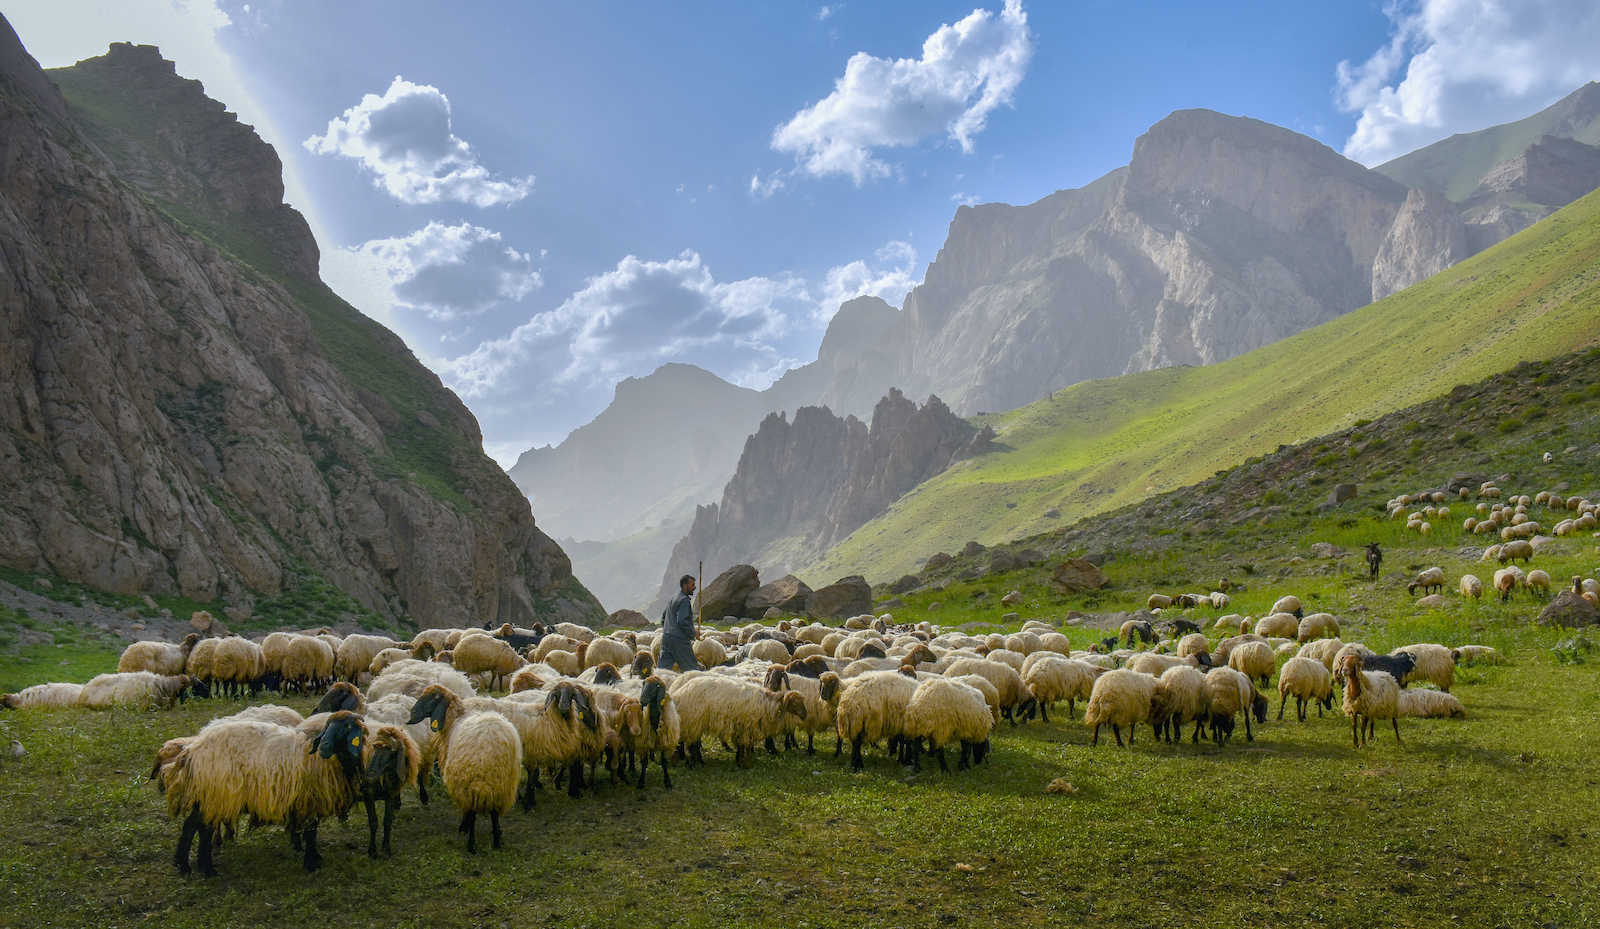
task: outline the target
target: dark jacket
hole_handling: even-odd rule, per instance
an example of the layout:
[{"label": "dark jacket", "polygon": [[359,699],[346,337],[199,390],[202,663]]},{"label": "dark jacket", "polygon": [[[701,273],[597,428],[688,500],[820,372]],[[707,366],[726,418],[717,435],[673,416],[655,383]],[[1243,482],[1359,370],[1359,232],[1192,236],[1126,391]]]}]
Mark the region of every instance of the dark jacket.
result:
[{"label": "dark jacket", "polygon": [[693,641],[696,633],[693,608],[693,596],[685,593],[680,589],[669,602],[662,615],[663,636]]}]

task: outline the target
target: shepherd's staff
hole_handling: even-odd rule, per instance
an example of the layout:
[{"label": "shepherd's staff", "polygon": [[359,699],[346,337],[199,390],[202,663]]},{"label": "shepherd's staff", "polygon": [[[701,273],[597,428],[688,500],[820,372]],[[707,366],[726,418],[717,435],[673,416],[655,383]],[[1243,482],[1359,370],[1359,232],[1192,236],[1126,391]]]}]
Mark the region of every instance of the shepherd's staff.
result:
[{"label": "shepherd's staff", "polygon": [[696,600],[697,607],[696,612],[696,619],[695,638],[699,639],[701,634],[700,627],[703,620],[703,560],[699,562],[698,573],[696,588],[697,593]]}]

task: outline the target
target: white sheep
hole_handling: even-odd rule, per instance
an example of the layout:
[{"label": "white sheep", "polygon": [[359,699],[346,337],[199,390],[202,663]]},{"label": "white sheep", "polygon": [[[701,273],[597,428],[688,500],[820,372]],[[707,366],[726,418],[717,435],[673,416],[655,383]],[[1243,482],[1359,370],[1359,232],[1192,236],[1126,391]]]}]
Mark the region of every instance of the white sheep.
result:
[{"label": "white sheep", "polygon": [[836,728],[841,746],[845,741],[852,744],[851,770],[859,771],[865,768],[861,753],[863,745],[887,740],[891,751],[895,750],[904,733],[905,709],[918,684],[915,675],[893,671],[868,673],[847,683],[839,697]]},{"label": "white sheep", "polygon": [[1467,714],[1459,698],[1449,693],[1419,688],[1402,690],[1398,697],[1398,715],[1413,717],[1462,718]]},{"label": "white sheep", "polygon": [[1292,638],[1298,635],[1300,620],[1293,612],[1275,610],[1273,613],[1257,621],[1254,627],[1254,632],[1263,637],[1277,637]]},{"label": "white sheep", "polygon": [[1548,597],[1551,587],[1551,579],[1548,573],[1538,568],[1528,572],[1526,576],[1526,582],[1529,589],[1537,589]]},{"label": "white sheep", "polygon": [[186,673],[187,660],[192,650],[200,640],[198,633],[189,633],[180,645],[154,641],[140,641],[129,644],[118,659],[117,671],[125,673],[144,671],[163,676],[173,676]]},{"label": "white sheep", "polygon": [[468,698],[476,695],[475,689],[466,676],[449,665],[441,662],[409,659],[390,663],[366,690],[366,697],[370,702],[394,693],[403,693],[417,699],[428,686],[435,683],[443,685],[459,697]]},{"label": "white sheep", "polygon": [[1438,567],[1430,567],[1419,573],[1416,577],[1407,587],[1407,595],[1413,595],[1419,586],[1425,593],[1431,593],[1436,588],[1441,591],[1445,582],[1445,575],[1443,569]]},{"label": "white sheep", "polygon": [[615,638],[600,636],[591,641],[584,657],[585,669],[608,663],[619,669],[627,668],[632,661],[636,650],[625,642]]},{"label": "white sheep", "polygon": [[[494,684],[502,684],[527,663],[506,641],[486,634],[464,635],[453,650],[452,666],[463,675],[488,674],[491,678],[491,689],[495,689]],[[579,665],[571,676],[575,676],[583,669],[580,654],[578,658]],[[587,647],[580,644],[580,649]]]},{"label": "white sheep", "polygon": [[1217,667],[1207,672],[1205,681],[1210,701],[1210,728],[1213,741],[1222,746],[1235,729],[1234,717],[1242,712],[1246,721],[1247,740],[1252,741],[1251,714],[1255,715],[1259,721],[1264,722],[1268,706],[1266,698],[1257,691],[1248,676],[1231,668]]},{"label": "white sheep", "polygon": [[1455,666],[1455,656],[1451,649],[1438,644],[1420,643],[1399,647],[1390,652],[1393,656],[1404,653],[1412,655],[1416,662],[1413,669],[1401,683],[1408,684],[1420,681],[1427,681],[1432,683],[1442,691],[1448,693],[1453,682]]},{"label": "white sheep", "polygon": [[1329,669],[1320,661],[1314,658],[1296,656],[1285,663],[1280,672],[1278,689],[1280,694],[1280,711],[1277,719],[1282,720],[1288,697],[1294,696],[1297,702],[1297,715],[1300,722],[1306,721],[1306,705],[1308,701],[1316,703],[1318,716],[1322,717],[1324,708],[1331,710],[1332,690],[1332,678]]},{"label": "white sheep", "polygon": [[337,647],[335,658],[335,675],[354,684],[359,675],[370,670],[374,657],[385,649],[398,647],[400,643],[386,637],[361,634],[354,634],[344,637]]},{"label": "white sheep", "polygon": [[1244,674],[1250,679],[1261,678],[1262,686],[1266,686],[1277,669],[1277,657],[1270,644],[1259,642],[1244,642],[1233,648],[1228,657],[1228,666]]},{"label": "white sheep", "polygon": [[1305,657],[1314,659],[1320,662],[1331,672],[1336,656],[1345,645],[1338,637],[1330,639],[1317,640],[1303,644],[1298,651],[1295,657]]},{"label": "white sheep", "polygon": [[1534,549],[1531,543],[1525,539],[1515,539],[1502,545],[1498,554],[1497,558],[1500,563],[1505,564],[1519,559],[1527,563],[1534,556]]},{"label": "white sheep", "polygon": [[1296,614],[1296,619],[1303,609],[1301,601],[1296,596],[1290,595],[1286,595],[1276,601],[1271,611],[1273,613],[1285,613]]},{"label": "white sheep", "polygon": [[1097,746],[1099,730],[1103,725],[1111,725],[1119,747],[1124,745],[1121,732],[1123,725],[1129,728],[1128,745],[1132,745],[1136,723],[1150,721],[1151,706],[1156,687],[1156,679],[1148,675],[1120,668],[1101,675],[1095,682],[1086,708],[1085,723],[1093,732],[1091,744]]},{"label": "white sheep", "polygon": [[1296,640],[1301,643],[1324,637],[1337,637],[1340,632],[1340,625],[1337,619],[1331,614],[1322,612],[1309,615],[1302,619],[1298,625]]},{"label": "white sheep", "polygon": [[1501,602],[1509,602],[1511,595],[1519,585],[1521,581],[1520,571],[1514,567],[1496,570],[1493,577],[1494,588],[1500,595]]},{"label": "white sheep", "polygon": [[703,763],[701,743],[707,735],[716,737],[734,748],[736,765],[753,768],[755,745],[788,733],[793,725],[787,717],[803,720],[807,713],[804,696],[796,692],[774,693],[759,685],[717,674],[681,675],[668,690],[678,705],[683,740],[691,763]]},{"label": "white sheep", "polygon": [[82,708],[99,709],[122,707],[153,709],[171,709],[186,696],[188,689],[196,682],[186,675],[162,676],[145,671],[102,674],[93,678],[81,689],[77,705]]},{"label": "white sheep", "polygon": [[1046,656],[1032,662],[1026,668],[1022,679],[1037,701],[1045,722],[1048,722],[1048,708],[1063,700],[1069,703],[1069,719],[1075,719],[1075,702],[1080,699],[1087,700],[1092,692],[1094,682],[1103,670],[1080,660],[1058,656]]},{"label": "white sheep", "polygon": [[416,702],[407,723],[427,721],[433,736],[440,771],[446,791],[463,815],[458,831],[468,834],[467,851],[476,855],[476,821],[479,813],[489,813],[491,820],[493,849],[503,847],[499,817],[513,807],[522,773],[522,744],[517,728],[502,714],[486,710],[467,712],[463,700],[444,685],[435,684],[426,689]]},{"label": "white sheep", "polygon": [[1482,660],[1492,664],[1502,663],[1503,659],[1499,652],[1492,647],[1480,645],[1465,645],[1455,648],[1457,665],[1470,665]]},{"label": "white sheep", "polygon": [[952,662],[943,670],[944,676],[955,677],[970,674],[977,674],[989,680],[1000,694],[1002,715],[1015,725],[1019,716],[1031,716],[1036,704],[1034,696],[1028,688],[1017,669],[1006,663],[984,659],[963,658]]},{"label": "white sheep", "polygon": [[1482,583],[1475,575],[1467,574],[1460,579],[1459,586],[1462,596],[1476,600],[1481,598],[1482,592]]},{"label": "white sheep", "polygon": [[983,693],[972,686],[942,677],[931,677],[918,683],[906,706],[903,736],[913,741],[913,764],[920,769],[920,740],[927,739],[930,751],[938,755],[941,771],[949,773],[944,746],[951,741],[961,741],[962,749],[958,769],[966,769],[970,763],[981,763],[987,755],[989,740],[994,721]]},{"label": "white sheep", "polygon": [[1168,743],[1181,740],[1183,725],[1192,720],[1195,724],[1192,740],[1198,743],[1202,723],[1210,716],[1210,696],[1205,684],[1205,675],[1194,667],[1179,665],[1167,669],[1157,680],[1155,695],[1152,700],[1151,721],[1157,740],[1165,739]]},{"label": "white sheep", "polygon": [[1182,637],[1178,642],[1175,652],[1180,658],[1184,658],[1210,652],[1210,646],[1209,641],[1203,633],[1191,633]]},{"label": "white sheep", "polygon": [[1375,727],[1375,720],[1386,718],[1391,719],[1397,743],[1401,742],[1397,721],[1400,689],[1392,674],[1362,671],[1363,658],[1358,652],[1342,658],[1338,668],[1345,682],[1342,706],[1343,712],[1352,719],[1352,738],[1356,748],[1370,741]]},{"label": "white sheep", "polygon": [[8,708],[22,708],[34,706],[73,707],[77,706],[84,685],[74,683],[43,683],[28,687],[18,692],[5,694],[0,700],[0,704]]}]

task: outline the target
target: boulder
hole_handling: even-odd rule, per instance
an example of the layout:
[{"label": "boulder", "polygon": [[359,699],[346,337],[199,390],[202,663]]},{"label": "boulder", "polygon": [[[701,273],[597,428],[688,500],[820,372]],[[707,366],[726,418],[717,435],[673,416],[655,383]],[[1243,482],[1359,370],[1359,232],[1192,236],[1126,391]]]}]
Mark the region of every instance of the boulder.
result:
[{"label": "boulder", "polygon": [[850,616],[870,612],[873,604],[871,589],[863,577],[858,575],[843,578],[836,582],[812,592],[806,602],[805,612],[813,619],[833,619],[843,616]]},{"label": "boulder", "polygon": [[975,557],[983,553],[986,549],[986,547],[975,541],[970,541],[960,550],[960,555],[964,557]]},{"label": "boulder", "polygon": [[1330,495],[1327,502],[1336,505],[1341,504],[1355,497],[1357,493],[1357,485],[1350,483],[1340,483],[1335,485],[1334,489]]},{"label": "boulder", "polygon": [[1310,553],[1312,557],[1320,559],[1329,559],[1345,557],[1349,554],[1347,550],[1326,542],[1315,542],[1310,547]]},{"label": "boulder", "polygon": [[1014,606],[1022,603],[1023,597],[1020,591],[1014,590],[1006,594],[1002,599],[1002,603],[1009,606]]},{"label": "boulder", "polygon": [[228,620],[236,624],[242,624],[249,621],[253,615],[251,608],[248,606],[228,606],[223,609],[223,613]]},{"label": "boulder", "polygon": [[920,579],[914,575],[907,574],[903,576],[896,581],[889,587],[889,591],[894,594],[899,594],[907,592],[920,585]]},{"label": "boulder", "polygon": [[929,569],[935,569],[943,566],[947,564],[952,560],[952,556],[947,553],[939,552],[928,558],[924,566]]},{"label": "boulder", "polygon": [[766,620],[772,620],[781,619],[783,612],[775,607],[770,607],[765,612],[762,618]]},{"label": "boulder", "polygon": [[744,608],[747,597],[761,586],[757,569],[749,565],[735,565],[720,574],[700,591],[697,597],[700,617],[720,617],[739,614]]},{"label": "boulder", "polygon": [[1019,567],[1019,563],[1015,556],[1005,551],[999,551],[994,554],[988,569],[988,574],[999,574],[1012,571]]},{"label": "boulder", "polygon": [[1031,565],[1041,563],[1048,560],[1046,555],[1038,549],[1030,548],[1024,548],[1015,553],[1015,557],[1022,565]]},{"label": "boulder", "polygon": [[1068,559],[1057,566],[1051,578],[1051,584],[1059,591],[1065,593],[1076,593],[1103,587],[1108,583],[1109,579],[1096,565],[1085,559],[1075,558]]},{"label": "boulder", "polygon": [[621,609],[610,614],[605,621],[606,627],[628,628],[626,629],[646,628],[652,624],[643,613],[628,609]]},{"label": "boulder", "polygon": [[744,614],[752,618],[764,617],[768,609],[775,608],[782,612],[797,614],[804,611],[807,600],[813,592],[803,581],[793,575],[785,576],[751,591],[744,601]]},{"label": "boulder", "polygon": [[1053,519],[1061,517],[1058,509],[1054,508],[1046,509],[1043,514],[1045,518]]},{"label": "boulder", "polygon": [[1018,622],[1020,619],[1020,614],[1015,612],[1009,612],[1002,615],[1002,623],[1007,624]]},{"label": "boulder", "polygon": [[216,621],[212,615],[206,611],[196,611],[191,616],[189,625],[198,631],[204,633],[210,632]]},{"label": "boulder", "polygon": [[1419,607],[1431,609],[1442,608],[1444,600],[1441,594],[1433,594],[1424,597],[1417,600],[1415,605]]},{"label": "boulder", "polygon": [[1568,627],[1586,627],[1596,624],[1597,614],[1596,607],[1570,589],[1564,589],[1541,611],[1536,621],[1541,624]]},{"label": "boulder", "polygon": [[875,608],[877,610],[899,610],[907,608],[905,604],[899,597],[893,597],[878,603]]}]

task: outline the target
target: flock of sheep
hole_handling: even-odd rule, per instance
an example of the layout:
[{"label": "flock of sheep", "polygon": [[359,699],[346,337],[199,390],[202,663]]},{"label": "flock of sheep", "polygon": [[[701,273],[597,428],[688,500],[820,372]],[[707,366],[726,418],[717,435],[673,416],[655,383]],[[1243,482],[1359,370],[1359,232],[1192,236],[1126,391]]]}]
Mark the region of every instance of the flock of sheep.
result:
[{"label": "flock of sheep", "polygon": [[[736,765],[752,766],[759,749],[814,749],[817,734],[834,733],[836,756],[849,744],[852,771],[864,768],[863,749],[881,745],[899,762],[919,768],[925,757],[962,768],[985,761],[996,726],[1022,723],[1065,701],[1070,719],[1081,699],[1093,744],[1108,725],[1120,745],[1142,723],[1171,743],[1189,724],[1224,745],[1240,715],[1265,723],[1269,700],[1259,689],[1278,676],[1279,720],[1291,696],[1303,721],[1308,702],[1329,709],[1337,676],[1359,743],[1373,720],[1465,714],[1449,690],[1456,661],[1492,655],[1490,648],[1412,645],[1386,657],[1338,639],[1339,623],[1329,614],[1306,615],[1290,596],[1259,621],[1233,615],[1216,621],[1229,634],[1214,644],[1189,620],[1125,625],[1126,648],[1079,650],[1057,629],[1035,620],[1013,635],[975,636],[862,615],[841,628],[784,623],[705,631],[693,647],[705,670],[682,673],[656,666],[660,646],[654,632],[598,634],[583,626],[424,631],[407,643],[370,635],[274,633],[257,642],[239,636],[129,645],[116,672],[83,685],[43,684],[3,697],[7,707],[40,705],[168,707],[189,692],[256,696],[265,688],[324,694],[310,717],[279,705],[253,705],[159,747],[150,777],[182,826],[174,864],[185,874],[196,842],[200,871],[215,875],[215,850],[247,812],[254,824],[284,824],[308,871],[318,867],[317,824],[362,803],[368,814],[370,856],[386,852],[401,793],[414,786],[424,804],[436,774],[459,811],[469,851],[476,852],[478,816],[487,814],[495,849],[502,845],[499,819],[519,802],[530,809],[546,775],[575,798],[605,780],[643,785],[652,761],[669,788],[674,763],[702,764],[707,739],[731,748]],[[1439,691],[1403,688],[1427,680]],[[384,806],[381,843],[377,806]]]}]

